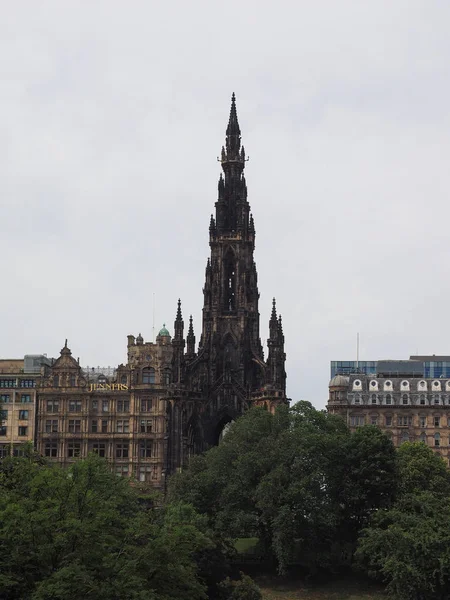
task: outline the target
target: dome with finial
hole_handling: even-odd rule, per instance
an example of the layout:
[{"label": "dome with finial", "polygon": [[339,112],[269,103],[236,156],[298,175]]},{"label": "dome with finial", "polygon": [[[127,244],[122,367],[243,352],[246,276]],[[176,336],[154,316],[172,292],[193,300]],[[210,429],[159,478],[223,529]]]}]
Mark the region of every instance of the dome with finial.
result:
[{"label": "dome with finial", "polygon": [[163,337],[170,337],[170,333],[169,332],[166,328],[165,323],[164,322],[162,329],[159,331],[158,336]]}]

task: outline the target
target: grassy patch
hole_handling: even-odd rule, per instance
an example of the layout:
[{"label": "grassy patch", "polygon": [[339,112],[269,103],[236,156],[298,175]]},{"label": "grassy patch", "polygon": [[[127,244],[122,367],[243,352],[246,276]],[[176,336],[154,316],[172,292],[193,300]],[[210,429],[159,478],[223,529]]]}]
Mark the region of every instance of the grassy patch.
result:
[{"label": "grassy patch", "polygon": [[329,582],[321,585],[317,584],[315,585],[299,581],[284,581],[278,578],[256,577],[255,580],[261,588],[264,600],[386,600],[386,597],[378,587],[372,586],[366,583],[361,583],[354,581]]},{"label": "grassy patch", "polygon": [[235,548],[239,554],[252,554],[255,550],[257,546],[259,539],[256,537],[252,537],[248,538],[238,538],[235,543]]}]

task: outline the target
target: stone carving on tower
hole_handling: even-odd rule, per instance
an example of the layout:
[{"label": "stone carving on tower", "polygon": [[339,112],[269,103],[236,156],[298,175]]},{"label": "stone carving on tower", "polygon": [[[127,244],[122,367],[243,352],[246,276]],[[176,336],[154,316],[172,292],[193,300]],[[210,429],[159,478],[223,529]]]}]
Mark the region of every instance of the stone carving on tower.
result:
[{"label": "stone carving on tower", "polygon": [[211,255],[207,260],[203,292],[204,298],[201,335],[196,353],[193,323],[190,317],[185,353],[184,326],[180,299],[174,324],[172,376],[172,383],[167,404],[167,473],[171,473],[185,464],[189,456],[218,443],[224,427],[252,405],[263,405],[273,412],[278,404],[287,402],[285,391],[286,383],[284,341],[281,319],[277,314],[274,300],[269,326],[268,358],[265,362],[260,336],[259,323],[257,272],[254,259],[255,227],[247,197],[247,188],[244,172],[246,157],[237,116],[235,97],[233,93],[225,145],[222,149],[220,161],[222,168],[218,184],[218,198],[215,204],[215,216],[211,215],[209,230]]}]

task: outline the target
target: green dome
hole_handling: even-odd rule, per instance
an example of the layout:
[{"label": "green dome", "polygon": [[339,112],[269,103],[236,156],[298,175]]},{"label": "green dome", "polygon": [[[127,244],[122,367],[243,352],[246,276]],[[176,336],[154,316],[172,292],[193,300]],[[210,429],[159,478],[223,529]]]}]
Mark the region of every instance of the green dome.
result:
[{"label": "green dome", "polygon": [[158,336],[169,337],[170,337],[170,333],[169,332],[166,328],[164,323],[162,328],[159,332]]}]

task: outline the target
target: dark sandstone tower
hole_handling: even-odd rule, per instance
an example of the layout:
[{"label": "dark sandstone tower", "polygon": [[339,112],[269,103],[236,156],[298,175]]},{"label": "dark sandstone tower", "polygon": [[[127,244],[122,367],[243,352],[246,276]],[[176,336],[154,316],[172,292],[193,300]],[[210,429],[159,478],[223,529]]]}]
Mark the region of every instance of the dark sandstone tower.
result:
[{"label": "dark sandstone tower", "polygon": [[173,350],[173,378],[167,412],[167,473],[183,465],[192,453],[200,452],[218,443],[225,426],[252,405],[263,405],[273,411],[278,404],[287,402],[285,391],[286,383],[284,341],[281,318],[277,316],[274,299],[269,325],[268,358],[265,362],[260,336],[259,323],[257,272],[254,259],[255,227],[247,197],[247,188],[244,172],[246,157],[237,116],[235,97],[233,93],[225,145],[222,149],[220,161],[223,169],[218,182],[218,198],[215,204],[215,217],[211,215],[209,231],[211,254],[207,261],[205,277],[202,332],[196,353],[193,325],[191,317],[185,345],[183,323],[180,300],[174,325]]}]

